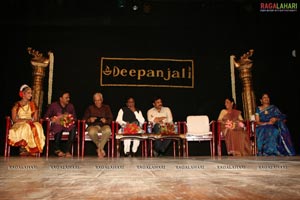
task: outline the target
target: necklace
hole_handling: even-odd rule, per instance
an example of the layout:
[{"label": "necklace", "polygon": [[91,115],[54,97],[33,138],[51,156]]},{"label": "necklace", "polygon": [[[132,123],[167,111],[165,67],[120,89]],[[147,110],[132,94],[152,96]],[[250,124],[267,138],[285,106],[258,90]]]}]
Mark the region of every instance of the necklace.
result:
[{"label": "necklace", "polygon": [[265,109],[264,114],[267,115],[268,113],[267,109],[266,111]]},{"label": "necklace", "polygon": [[[28,103],[24,105],[21,105],[20,103],[20,107],[24,112],[26,115],[29,111],[29,107],[30,107]],[[27,107],[26,111],[25,108],[23,107],[27,106]]]},{"label": "necklace", "polygon": [[266,116],[267,115],[269,114],[267,108],[269,105],[264,105],[262,106],[262,110]]}]

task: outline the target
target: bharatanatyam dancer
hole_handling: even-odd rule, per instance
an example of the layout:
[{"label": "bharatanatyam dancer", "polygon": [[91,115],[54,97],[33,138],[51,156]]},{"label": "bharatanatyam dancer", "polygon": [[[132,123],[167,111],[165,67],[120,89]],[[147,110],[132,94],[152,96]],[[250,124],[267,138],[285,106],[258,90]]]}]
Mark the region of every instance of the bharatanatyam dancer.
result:
[{"label": "bharatanatyam dancer", "polygon": [[16,102],[11,111],[11,115],[13,123],[12,127],[9,131],[9,135],[8,137],[10,146],[20,146],[20,156],[26,156],[30,155],[34,156],[38,153],[42,153],[45,142],[45,137],[44,132],[42,126],[38,121],[38,108],[32,100],[31,102],[32,94],[32,89],[27,85],[25,84],[20,87],[19,95],[22,99]]}]

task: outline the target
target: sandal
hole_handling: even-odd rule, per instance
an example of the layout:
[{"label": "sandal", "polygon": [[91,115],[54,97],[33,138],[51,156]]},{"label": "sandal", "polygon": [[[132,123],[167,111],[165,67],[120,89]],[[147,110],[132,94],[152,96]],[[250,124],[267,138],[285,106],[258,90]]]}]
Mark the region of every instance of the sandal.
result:
[{"label": "sandal", "polygon": [[35,157],[39,156],[38,155],[38,153],[30,153],[30,156]]},{"label": "sandal", "polygon": [[73,157],[71,153],[67,152],[65,155],[66,158],[70,158]]},{"label": "sandal", "polygon": [[21,156],[29,156],[31,154],[29,152],[25,151],[21,152],[18,154]]},{"label": "sandal", "polygon": [[65,153],[60,150],[56,150],[58,151],[55,151],[55,154],[59,157],[64,157],[65,155]]},{"label": "sandal", "polygon": [[105,151],[103,150],[101,150],[101,151],[103,155],[104,158],[106,155]]},{"label": "sandal", "polygon": [[102,149],[97,149],[97,153],[99,158],[102,158],[106,156],[104,155],[106,155],[104,150]]}]

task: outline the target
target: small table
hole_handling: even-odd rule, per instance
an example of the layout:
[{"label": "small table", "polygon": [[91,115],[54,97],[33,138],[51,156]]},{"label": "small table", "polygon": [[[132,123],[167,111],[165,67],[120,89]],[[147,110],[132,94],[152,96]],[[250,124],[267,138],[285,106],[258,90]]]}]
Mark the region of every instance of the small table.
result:
[{"label": "small table", "polygon": [[116,141],[117,155],[117,157],[120,157],[120,141],[126,139],[137,139],[141,141],[142,143],[142,156],[148,157],[147,156],[147,143],[148,135],[150,134],[142,133],[131,134],[125,133],[117,133],[115,137]]},{"label": "small table", "polygon": [[168,139],[173,140],[173,154],[175,158],[176,156],[175,145],[175,141],[178,141],[178,150],[179,158],[181,155],[181,141],[183,145],[182,147],[183,151],[183,155],[185,158],[186,154],[186,135],[184,134],[160,134],[150,133],[152,134],[147,134],[150,141],[150,156],[153,157],[153,148],[152,150],[153,144],[153,140],[159,140]]}]

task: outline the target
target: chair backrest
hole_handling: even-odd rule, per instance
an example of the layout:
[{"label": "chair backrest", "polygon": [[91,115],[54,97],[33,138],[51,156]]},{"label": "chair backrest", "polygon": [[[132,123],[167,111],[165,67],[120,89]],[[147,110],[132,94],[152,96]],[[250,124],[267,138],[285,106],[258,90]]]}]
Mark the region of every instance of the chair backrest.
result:
[{"label": "chair backrest", "polygon": [[187,116],[187,121],[186,119],[187,125],[187,134],[200,135],[212,134],[211,133],[209,119],[207,115],[195,115],[193,116]]}]

